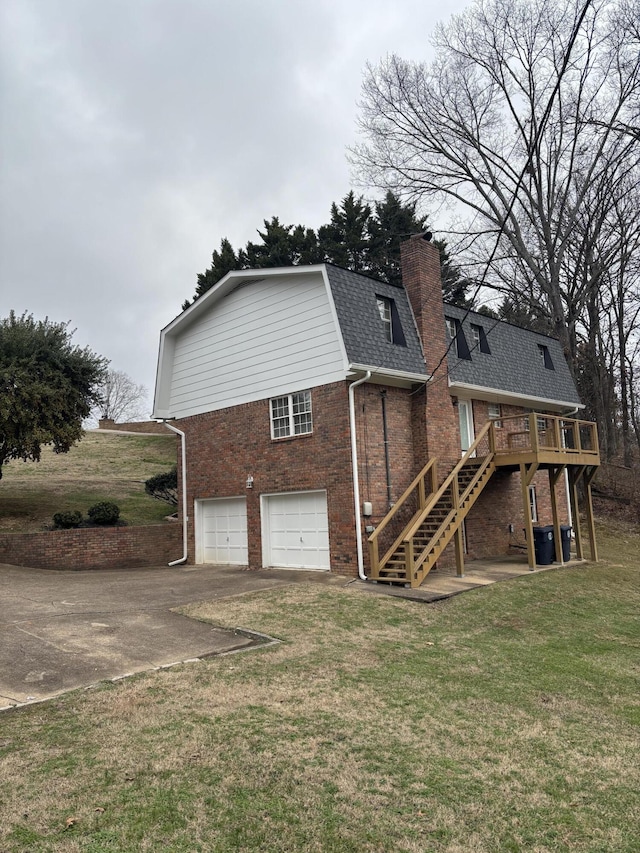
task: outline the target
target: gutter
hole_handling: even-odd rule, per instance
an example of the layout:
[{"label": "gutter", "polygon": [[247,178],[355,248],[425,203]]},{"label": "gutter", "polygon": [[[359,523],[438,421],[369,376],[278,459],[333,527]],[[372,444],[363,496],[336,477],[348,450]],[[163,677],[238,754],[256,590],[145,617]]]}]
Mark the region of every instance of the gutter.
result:
[{"label": "gutter", "polygon": [[187,558],[187,526],[188,522],[187,509],[187,486],[186,463],[186,438],[185,433],[163,419],[163,424],[174,433],[180,436],[181,442],[181,463],[182,485],[182,504],[183,526],[183,557],[168,563],[170,567],[186,562]]},{"label": "gutter", "polygon": [[349,414],[353,481],[353,485],[355,516],[355,525],[357,552],[358,574],[359,578],[364,581],[368,579],[364,570],[362,535],[360,516],[360,497],[357,452],[355,414],[354,389],[369,380],[371,376],[371,371],[367,370],[365,375],[361,378],[353,382],[349,386]]}]

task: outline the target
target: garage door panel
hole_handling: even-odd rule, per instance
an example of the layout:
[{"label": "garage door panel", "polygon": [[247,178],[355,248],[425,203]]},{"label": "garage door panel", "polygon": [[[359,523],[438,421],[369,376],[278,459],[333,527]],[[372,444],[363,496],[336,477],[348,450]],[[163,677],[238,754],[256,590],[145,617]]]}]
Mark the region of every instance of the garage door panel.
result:
[{"label": "garage door panel", "polygon": [[199,562],[209,563],[247,565],[248,561],[246,503],[245,498],[226,498],[199,501],[199,529],[197,533],[199,540]]},{"label": "garage door panel", "polygon": [[264,532],[265,540],[263,544],[266,565],[290,568],[329,569],[330,565],[327,507],[326,492],[307,492],[265,496],[263,503],[263,512],[265,516]]}]

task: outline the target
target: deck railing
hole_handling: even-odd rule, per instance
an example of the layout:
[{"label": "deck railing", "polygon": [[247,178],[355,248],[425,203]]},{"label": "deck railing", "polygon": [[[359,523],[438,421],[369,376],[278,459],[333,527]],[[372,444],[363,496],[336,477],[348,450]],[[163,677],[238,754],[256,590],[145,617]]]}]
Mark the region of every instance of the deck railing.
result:
[{"label": "deck railing", "polygon": [[559,454],[593,456],[595,464],[599,458],[597,431],[596,423],[547,414],[533,413],[510,416],[494,420],[494,437],[496,454],[535,453],[543,451],[557,452]]}]

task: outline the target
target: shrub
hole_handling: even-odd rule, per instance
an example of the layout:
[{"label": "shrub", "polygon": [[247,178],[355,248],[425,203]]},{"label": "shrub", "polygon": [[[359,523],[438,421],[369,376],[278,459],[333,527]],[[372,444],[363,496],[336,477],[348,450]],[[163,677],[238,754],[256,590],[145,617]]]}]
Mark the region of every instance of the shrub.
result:
[{"label": "shrub", "polygon": [[53,514],[53,521],[55,528],[64,529],[70,529],[79,527],[83,519],[82,513],[79,511],[64,511]]},{"label": "shrub", "polygon": [[120,508],[113,502],[104,501],[94,505],[88,509],[88,516],[93,523],[99,525],[113,525],[117,523],[120,515]]},{"label": "shrub", "polygon": [[146,480],[145,485],[145,489],[146,493],[159,500],[164,501],[175,507],[178,503],[177,494],[177,468],[175,465],[171,470],[156,475]]}]

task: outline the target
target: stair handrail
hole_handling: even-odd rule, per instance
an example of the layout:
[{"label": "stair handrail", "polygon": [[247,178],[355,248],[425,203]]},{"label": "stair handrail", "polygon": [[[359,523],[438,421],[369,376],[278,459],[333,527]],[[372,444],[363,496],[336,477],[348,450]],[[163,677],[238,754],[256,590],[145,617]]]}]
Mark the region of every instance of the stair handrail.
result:
[{"label": "stair handrail", "polygon": [[[488,421],[481,430],[475,440],[450,473],[437,491],[432,494],[422,510],[414,519],[410,526],[404,531],[400,541],[405,543],[413,537],[428,515],[457,477],[461,469],[474,455],[481,441],[490,430],[493,437],[493,421]],[[493,456],[493,450],[488,455],[487,464]],[[493,440],[491,438],[490,445],[493,449]]]},{"label": "stair handrail", "polygon": [[430,540],[426,545],[419,556],[415,559],[412,570],[417,571],[426,560],[430,550],[432,543],[437,542],[441,537],[454,518],[462,511],[466,514],[466,509],[463,507],[472,491],[485,473],[488,468],[495,469],[493,465],[494,459],[494,454],[490,452],[483,460],[476,473],[463,493],[459,495],[458,503],[458,507],[454,506],[441,523],[440,527],[435,531]]},{"label": "stair handrail", "polygon": [[407,488],[400,498],[394,504],[385,516],[376,527],[375,531],[367,538],[369,542],[375,541],[391,520],[396,515],[400,508],[407,500],[420,481],[424,479],[431,469],[438,461],[435,457],[430,460]]},{"label": "stair handrail", "polygon": [[402,541],[404,529],[380,561],[378,551],[378,537],[397,513],[413,492],[422,483],[420,490],[419,504],[423,505],[426,500],[426,477],[431,471],[432,479],[432,485],[435,485],[437,466],[437,457],[433,457],[427,463],[388,512],[368,538],[370,552],[372,576],[376,576],[381,566],[385,565],[390,556]]}]

